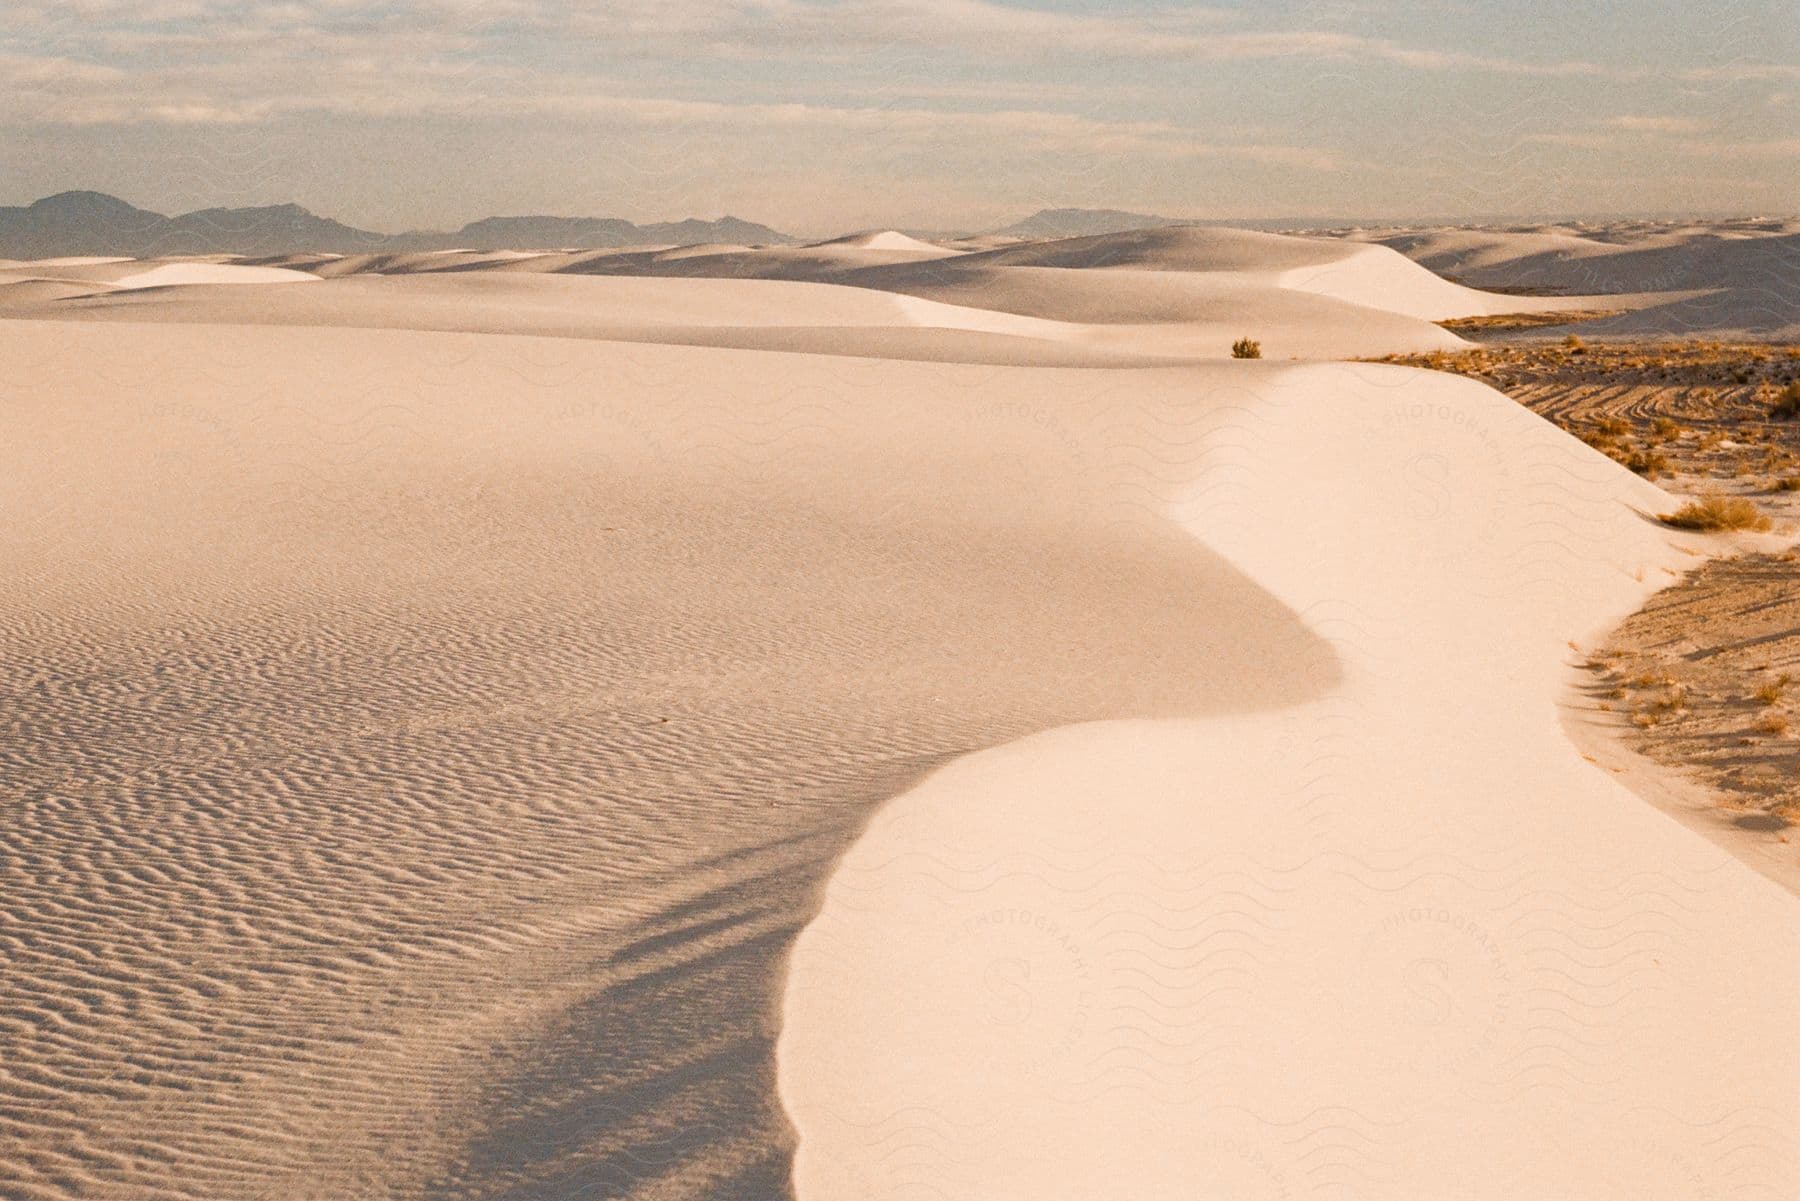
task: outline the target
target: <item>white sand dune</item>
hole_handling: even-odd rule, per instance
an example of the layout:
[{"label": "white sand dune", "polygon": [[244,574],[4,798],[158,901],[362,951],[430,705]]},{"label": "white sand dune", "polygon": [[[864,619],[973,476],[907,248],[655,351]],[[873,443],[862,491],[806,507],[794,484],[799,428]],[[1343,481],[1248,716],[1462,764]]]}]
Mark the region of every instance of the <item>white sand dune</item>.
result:
[{"label": "white sand dune", "polygon": [[[1800,338],[1800,237],[1783,221],[1732,226],[1707,225],[1608,228],[1586,232],[1436,230],[1362,234],[1403,252],[1425,266],[1477,287],[1541,289],[1594,296],[1617,294],[1622,302],[1588,307],[1627,307],[1634,311],[1587,328],[1595,336],[1641,337],[1740,336],[1775,339]],[[1667,294],[1661,304],[1645,303],[1656,293]]]},{"label": "white sand dune", "polygon": [[726,249],[699,257],[671,252],[586,252],[569,256],[565,263],[546,262],[522,267],[526,270],[541,270],[585,274],[608,274],[770,279],[803,282],[838,282],[845,273],[875,266],[910,263],[954,257],[956,252],[935,249],[928,253],[903,247],[869,246],[839,241],[807,246]]},{"label": "white sand dune", "polygon": [[239,260],[243,265],[283,267],[296,270],[311,271],[322,265],[336,262],[350,256],[334,252],[302,252],[304,253],[280,254]]},{"label": "white sand dune", "polygon": [[[1258,236],[1015,247],[929,259],[895,244],[361,260],[308,288],[194,282],[70,296],[154,272],[300,272],[262,264],[133,263],[11,269],[0,455],[0,948],[0,1196],[121,1200],[265,1196],[526,1199],[1279,1197],[1648,1199],[1800,1196],[1793,1124],[1800,1056],[1786,1019],[1800,985],[1800,913],[1791,897],[1584,762],[1558,724],[1571,649],[1711,547],[1654,523],[1665,496],[1488,388],[1443,375],[1364,365],[1205,362],[1248,333],[1272,356],[1329,357],[1461,344],[1418,312],[1483,300],[1378,247]],[[731,278],[750,265],[814,278]]]},{"label": "white sand dune", "polygon": [[1,446],[0,688],[8,698],[0,933],[9,955],[0,1000],[0,1193],[32,1197],[780,1196],[791,1142],[773,1087],[771,1008],[786,948],[836,857],[873,807],[949,757],[1065,722],[1131,714],[1280,707],[1306,700],[1335,674],[1321,639],[1143,501],[1161,471],[1119,401],[1145,388],[1174,401],[1205,382],[1185,369],[1118,376],[411,331],[5,322],[10,435]]},{"label": "white sand dune", "polygon": [[881,230],[850,235],[814,244],[818,247],[839,246],[873,250],[907,252],[921,256],[946,257],[956,254],[960,251],[936,245],[893,230]]},{"label": "white sand dune", "polygon": [[88,281],[13,275],[0,271],[0,308],[28,312],[41,310],[47,304],[72,298],[90,296],[110,289],[111,285]]},{"label": "white sand dune", "polygon": [[1453,228],[1371,234],[1366,236],[1401,253],[1438,275],[1466,278],[1471,274],[1505,267],[1527,257],[1567,263],[1617,253],[1620,247],[1568,232],[1490,230]]},{"label": "white sand dune", "polygon": [[1800,338],[1800,289],[1778,286],[1763,288],[1727,288],[1691,296],[1582,325],[1583,337],[1638,339],[1705,337],[1714,338],[1739,337],[1791,342]]},{"label": "white sand dune", "polygon": [[660,261],[675,261],[689,258],[708,257],[724,254],[737,254],[750,253],[752,248],[744,245],[731,243],[701,243],[692,245],[673,247],[653,254]]},{"label": "white sand dune", "polygon": [[207,286],[318,282],[319,277],[306,272],[282,268],[243,266],[227,263],[165,263],[146,270],[123,275],[111,281],[114,288],[121,290],[203,285]]},{"label": "white sand dune", "polygon": [[150,294],[118,293],[58,305],[56,315],[72,319],[408,329],[796,351],[822,354],[1046,365],[1125,365],[1168,357],[1154,338],[1112,344],[1075,325],[824,284],[752,280],[562,276],[481,272],[476,273],[349,277],[327,281],[323,288],[273,290],[246,307],[231,290],[193,287]]},{"label": "white sand dune", "polygon": [[1287,1197],[1324,1189],[1366,1198],[1670,1198],[1800,1192],[1800,1144],[1786,1118],[1800,1098],[1800,1048],[1770,1026],[1800,982],[1800,910],[1789,895],[1645,805],[1575,752],[1557,720],[1570,644],[1624,614],[1687,560],[1679,541],[1644,517],[1667,498],[1484,387],[1361,367],[1318,367],[1261,377],[1252,388],[1196,392],[1142,423],[1171,433],[1168,505],[1186,530],[1288,604],[1331,642],[1345,673],[1321,700],[1269,713],[1061,729],[947,766],[882,811],[833,876],[821,916],[801,935],[790,967],[779,1053],[782,1094],[800,1130],[800,1197]]},{"label": "white sand dune", "polygon": [[[1023,315],[1108,324],[1203,320],[1194,308],[1228,293],[1235,301],[1260,288],[1281,296],[1308,293],[1423,322],[1507,312],[1548,311],[1596,306],[1579,297],[1522,297],[1485,293],[1447,282],[1384,246],[1327,238],[1303,238],[1230,229],[1180,227],[1029,243],[965,252],[932,245],[892,231],[858,235],[807,246],[756,248],[704,246],[670,249],[584,251],[530,255],[515,261],[435,255],[363,255],[313,267],[321,275],[500,270],[528,273],[755,279],[834,283],[911,293],[955,304],[994,307]],[[1434,349],[1431,333],[1415,329],[1409,349]],[[1656,303],[1660,298],[1614,298],[1614,308]],[[1314,321],[1317,315],[1303,311],[1296,323]],[[1381,336],[1399,333],[1391,322]]]},{"label": "white sand dune", "polygon": [[1462,339],[1428,323],[1299,292],[1219,281],[1196,281],[1158,274],[1148,284],[1109,273],[1020,274],[1032,269],[1009,269],[986,277],[960,275],[949,285],[917,275],[888,278],[892,290],[797,281],[544,274],[501,270],[399,275],[354,275],[328,280],[325,288],[271,290],[247,307],[236,293],[202,287],[114,294],[61,304],[55,315],[68,318],[421,329],[692,344],[863,356],[1046,365],[1127,365],[1163,359],[1225,358],[1237,337],[1255,332],[1269,357],[1346,357],[1461,347]]},{"label": "white sand dune", "polygon": [[54,258],[31,260],[8,260],[8,267],[28,266],[34,268],[58,268],[99,266],[112,264],[129,263],[136,261],[127,257],[115,256],[66,256]]},{"label": "white sand dune", "polygon": [[1259,281],[1276,288],[1310,292],[1377,309],[1429,320],[1570,306],[1565,302],[1485,294],[1451,284],[1386,247],[1324,238],[1307,238],[1223,228],[1171,227],[1029,244],[965,256],[955,265],[1176,272],[1207,277],[1225,275],[1237,282]]},{"label": "white sand dune", "polygon": [[445,272],[507,266],[541,257],[542,252],[449,250],[443,251],[341,255],[309,265],[299,262],[293,264],[299,269],[311,272],[323,278],[367,274],[399,274]]}]

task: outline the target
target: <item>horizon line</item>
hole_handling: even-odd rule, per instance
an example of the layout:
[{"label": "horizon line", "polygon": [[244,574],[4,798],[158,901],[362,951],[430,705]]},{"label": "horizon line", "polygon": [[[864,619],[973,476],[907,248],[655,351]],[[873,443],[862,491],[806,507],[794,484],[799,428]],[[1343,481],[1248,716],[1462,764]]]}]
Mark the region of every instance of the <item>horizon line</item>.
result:
[{"label": "horizon line", "polygon": [[[1800,212],[1683,209],[1514,211],[1461,215],[1425,213],[1415,215],[1306,213],[1255,215],[1182,215],[1152,212],[1111,204],[1087,205],[1042,205],[1014,220],[994,226],[946,225],[923,226],[915,222],[864,225],[827,236],[848,236],[865,232],[921,230],[945,234],[989,234],[1049,213],[1117,213],[1177,224],[1296,223],[1296,228],[1411,227],[1434,226],[1464,227],[1505,223],[1585,223],[1631,221],[1674,222],[1685,220],[1746,221],[1800,218]],[[158,211],[98,187],[67,188],[18,203],[0,204],[0,208],[25,209],[65,196],[92,195],[107,198],[162,218],[173,219],[211,211],[246,212],[292,207],[318,219],[334,221],[354,230],[386,238],[455,234],[483,220],[522,219],[621,221],[636,226],[735,221],[758,225],[785,236],[798,236],[767,221],[725,212],[716,217],[687,216],[679,218],[637,219],[602,213],[490,212],[468,219],[455,229],[416,226],[389,231],[358,226],[294,200],[242,204],[212,203],[172,212]]]}]

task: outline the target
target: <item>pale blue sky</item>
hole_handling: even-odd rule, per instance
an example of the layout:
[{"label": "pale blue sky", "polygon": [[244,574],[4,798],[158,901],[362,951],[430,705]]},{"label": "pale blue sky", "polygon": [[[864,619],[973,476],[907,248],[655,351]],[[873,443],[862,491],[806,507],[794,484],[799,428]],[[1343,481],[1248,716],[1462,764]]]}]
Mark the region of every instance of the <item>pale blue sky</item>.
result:
[{"label": "pale blue sky", "polygon": [[728,212],[805,233],[874,226],[977,227],[1002,223],[1044,206],[1111,206],[1186,216],[1405,216],[1667,211],[1792,212],[1800,203],[1800,8],[1777,0],[1461,3],[1316,0],[1206,6],[986,0],[633,0],[589,4],[531,0],[8,0],[0,30],[0,204],[91,186],[164,211],[291,200],[369,228],[444,227],[490,213],[556,213],[658,219]]}]

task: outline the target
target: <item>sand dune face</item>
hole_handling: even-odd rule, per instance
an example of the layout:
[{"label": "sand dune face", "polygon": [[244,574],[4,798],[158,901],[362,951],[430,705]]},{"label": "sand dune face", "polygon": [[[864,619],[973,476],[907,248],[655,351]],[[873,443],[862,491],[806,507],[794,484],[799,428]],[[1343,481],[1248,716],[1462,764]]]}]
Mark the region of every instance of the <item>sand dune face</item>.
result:
[{"label": "sand dune face", "polygon": [[1256,715],[1064,728],[952,764],[885,809],[847,856],[793,955],[779,1052],[783,1093],[802,1133],[796,1177],[800,1197],[1285,1196],[1662,1198],[1787,1195],[1800,1186],[1789,1112],[1800,1070],[1791,1038],[1746,1039],[1800,984],[1800,914],[1789,895],[1642,804],[1572,748],[1554,706],[1572,638],[1627,611],[1684,557],[1643,514],[1661,495],[1489,390],[1367,367],[1297,368],[1250,392],[1201,398],[1188,420],[1188,444],[1209,464],[1179,508],[1186,528],[1304,615],[1344,660],[1344,681],[1319,701]]},{"label": "sand dune face", "polygon": [[[1215,362],[1248,333],[1275,359],[1460,346],[1422,313],[1518,301],[1448,285],[1385,247],[1183,231],[967,254],[878,234],[810,247],[9,265],[0,472],[0,798],[0,1194],[33,1198],[1110,1196],[1657,1197],[1792,1195],[1795,1056],[1781,1020],[1800,981],[1800,925],[1789,897],[1629,795],[1571,749],[1556,723],[1568,649],[1706,551],[1647,520],[1668,498],[1481,385],[1391,367]],[[305,275],[307,287],[223,281],[262,270]]]},{"label": "sand dune face", "polygon": [[1152,503],[1186,400],[1208,377],[1191,371],[1124,373],[1097,393],[1092,372],[1032,372],[397,331],[200,328],[13,323],[4,328],[9,360],[5,557],[6,788],[4,1188],[20,1196],[770,1196],[782,1191],[789,1138],[773,1089],[771,1051],[780,961],[826,870],[875,805],[951,757],[1051,725],[1129,713],[1275,708],[1310,697],[1336,677],[1331,653],[1293,615],[1173,528]]},{"label": "sand dune face", "polygon": [[[194,283],[246,281],[254,271],[297,271],[362,283],[327,294],[269,298],[262,319],[279,324],[391,325],[662,341],[845,354],[1064,365],[1223,357],[1239,337],[1255,336],[1271,358],[1338,358],[1455,348],[1463,342],[1430,323],[1451,317],[1584,307],[1583,298],[1497,296],[1450,284],[1382,245],[1183,226],[967,251],[938,246],[889,231],[797,247],[705,246],[555,253],[449,252],[260,260],[259,266],[167,264],[153,269]],[[902,305],[900,325],[962,330],[959,339],[846,332],[893,324],[892,309],[843,296],[841,288],[903,294],[960,311]],[[131,310],[137,320],[206,320],[212,297],[191,291],[154,298],[155,311]],[[699,292],[631,285],[503,282],[508,276],[714,280],[719,285]],[[61,304],[54,315],[118,318],[120,299]],[[727,281],[809,284],[811,289],[729,290]],[[87,268],[98,282],[142,273],[113,266]],[[438,283],[371,285],[369,277],[434,278]],[[996,313],[1060,324],[1053,328],[1006,320]],[[1037,345],[1008,347],[993,338],[1031,338]],[[1657,300],[1613,301],[1614,308]]]},{"label": "sand dune face", "polygon": [[69,319],[405,328],[706,345],[846,355],[1030,365],[1125,365],[1226,357],[1234,339],[1254,330],[1270,355],[1347,355],[1460,348],[1461,338],[1416,318],[1367,310],[1315,295],[1223,279],[1210,281],[1109,272],[1069,273],[1074,279],[1050,278],[1027,267],[952,276],[907,265],[908,276],[889,275],[880,287],[749,279],[681,279],[495,272],[346,277],[315,288],[267,290],[246,306],[232,289],[200,287],[119,293],[110,291],[57,303],[54,316]]},{"label": "sand dune face", "polygon": [[318,277],[306,272],[269,267],[250,267],[233,264],[169,263],[125,275],[112,281],[116,289],[133,289],[187,285],[228,285],[315,282]]},{"label": "sand dune face", "polygon": [[1634,338],[1709,335],[1791,340],[1800,334],[1800,234],[1786,221],[1743,224],[1641,227],[1628,225],[1590,230],[1437,230],[1362,234],[1403,252],[1424,266],[1478,288],[1525,288],[1587,294],[1677,293],[1661,305],[1632,304],[1633,312],[1584,327],[1584,335]]}]

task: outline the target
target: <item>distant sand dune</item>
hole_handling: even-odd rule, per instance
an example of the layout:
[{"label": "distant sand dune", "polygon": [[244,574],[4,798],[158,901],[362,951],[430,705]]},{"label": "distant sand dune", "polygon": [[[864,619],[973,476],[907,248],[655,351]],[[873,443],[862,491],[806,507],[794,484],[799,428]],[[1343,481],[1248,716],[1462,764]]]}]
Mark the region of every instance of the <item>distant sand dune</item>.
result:
[{"label": "distant sand dune", "polygon": [[756,279],[675,279],[476,271],[385,276],[352,275],[315,288],[269,290],[248,307],[233,290],[199,287],[97,296],[58,305],[55,315],[61,318],[427,329],[705,345],[878,357],[934,359],[1016,365],[1113,366],[1228,356],[1233,340],[1250,332],[1263,338],[1267,355],[1316,357],[1459,348],[1465,344],[1453,334],[1414,318],[1380,313],[1303,292],[1147,273],[1071,272],[1072,279],[1045,279],[1037,269],[1017,268],[976,276],[957,273],[948,284],[927,265],[885,270],[884,288]]},{"label": "distant sand dune", "polygon": [[[1557,719],[1572,648],[1719,545],[1654,522],[1669,497],[1481,384],[1371,363],[1219,362],[1242,335],[1282,361],[1460,347],[1430,316],[1591,304],[1479,293],[1357,242],[1184,230],[955,251],[884,233],[806,246],[11,265],[0,271],[0,513],[0,1196],[30,1198],[752,1199],[1350,1197],[1589,1201],[1796,1196],[1796,1047],[1785,1018],[1800,987],[1800,922],[1791,897],[1631,795],[1566,741]],[[1779,240],[1780,231],[1739,229],[1720,246]]]},{"label": "distant sand dune", "polygon": [[1800,233],[1783,221],[1737,229],[1706,226],[1603,230],[1584,237],[1572,231],[1444,230],[1361,234],[1402,251],[1423,265],[1475,287],[1528,288],[1594,295],[1672,293],[1664,305],[1647,305],[1637,298],[1629,307],[1637,311],[1584,327],[1584,337],[1753,337],[1791,340],[1800,336]]}]

